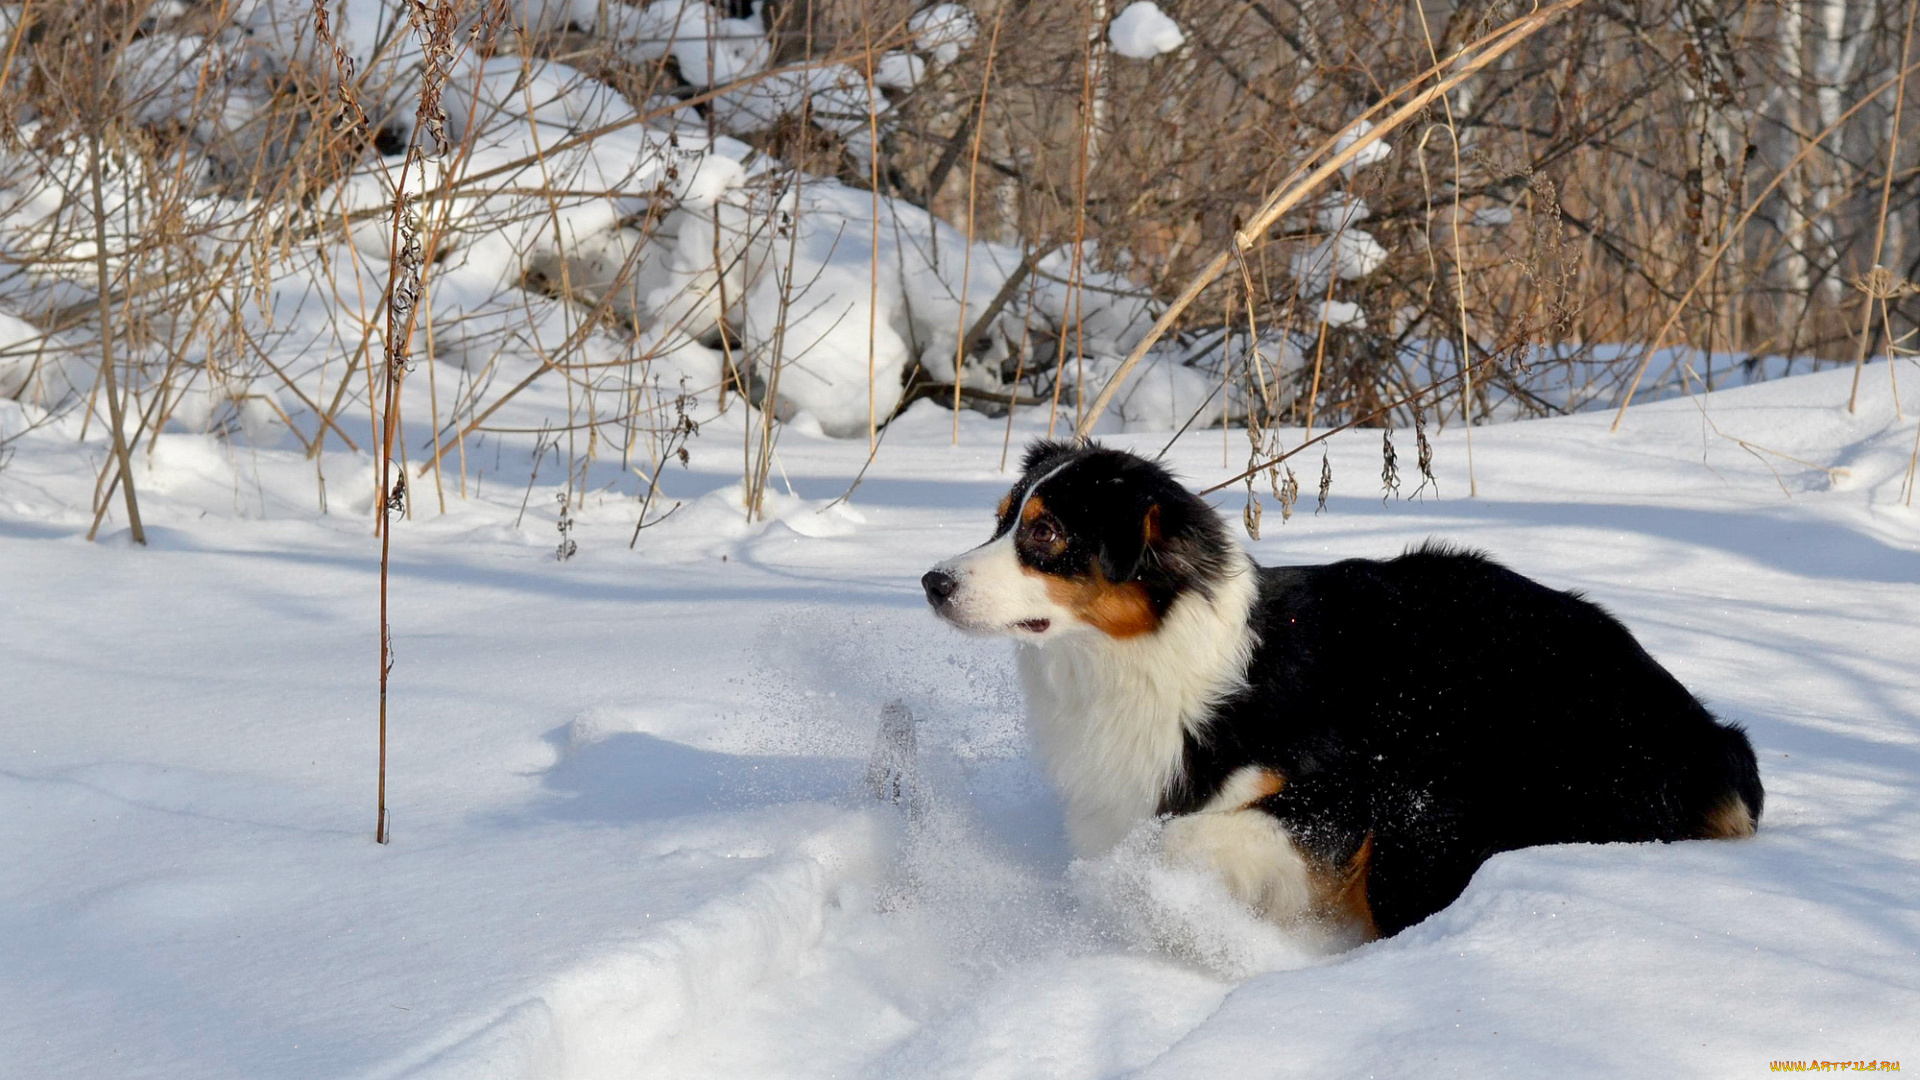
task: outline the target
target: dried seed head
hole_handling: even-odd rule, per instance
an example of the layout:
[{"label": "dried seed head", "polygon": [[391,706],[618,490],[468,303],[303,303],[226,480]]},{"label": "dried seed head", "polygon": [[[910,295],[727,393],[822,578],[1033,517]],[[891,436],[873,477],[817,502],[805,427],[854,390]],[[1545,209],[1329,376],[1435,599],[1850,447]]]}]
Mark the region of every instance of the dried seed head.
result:
[{"label": "dried seed head", "polygon": [[1383,429],[1382,457],[1383,461],[1381,476],[1383,488],[1383,504],[1391,497],[1398,493],[1400,485],[1398,470],[1397,452],[1392,441],[1392,430],[1390,426]]}]

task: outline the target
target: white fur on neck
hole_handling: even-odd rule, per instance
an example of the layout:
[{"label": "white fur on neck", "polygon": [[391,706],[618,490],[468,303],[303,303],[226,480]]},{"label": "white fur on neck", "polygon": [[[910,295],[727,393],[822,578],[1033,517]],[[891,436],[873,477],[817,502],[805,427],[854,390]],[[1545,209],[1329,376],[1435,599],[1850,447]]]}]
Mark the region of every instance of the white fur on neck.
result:
[{"label": "white fur on neck", "polygon": [[1249,619],[1257,589],[1257,571],[1251,559],[1236,549],[1237,560],[1214,586],[1212,599],[1196,591],[1179,596],[1156,631],[1120,640],[1095,631],[1020,646],[1019,661],[1038,753],[1064,799],[1069,838],[1078,855],[1095,855],[1112,847],[1138,822],[1155,814],[1166,788],[1182,771],[1184,736],[1201,728],[1214,704],[1242,686],[1255,642]]}]

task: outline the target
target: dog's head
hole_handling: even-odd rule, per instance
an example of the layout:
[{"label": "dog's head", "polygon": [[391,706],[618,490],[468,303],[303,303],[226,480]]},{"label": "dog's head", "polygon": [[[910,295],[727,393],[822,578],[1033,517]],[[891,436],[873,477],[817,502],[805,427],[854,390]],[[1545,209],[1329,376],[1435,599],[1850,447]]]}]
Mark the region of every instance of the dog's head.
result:
[{"label": "dog's head", "polygon": [[1093,632],[1124,639],[1156,631],[1174,602],[1189,591],[1210,595],[1228,566],[1233,546],[1217,514],[1158,465],[1133,454],[1092,445],[1037,441],[1026,452],[1022,476],[998,507],[994,532],[989,542],[940,564],[923,576],[922,584],[935,611],[960,628],[1038,641]]}]

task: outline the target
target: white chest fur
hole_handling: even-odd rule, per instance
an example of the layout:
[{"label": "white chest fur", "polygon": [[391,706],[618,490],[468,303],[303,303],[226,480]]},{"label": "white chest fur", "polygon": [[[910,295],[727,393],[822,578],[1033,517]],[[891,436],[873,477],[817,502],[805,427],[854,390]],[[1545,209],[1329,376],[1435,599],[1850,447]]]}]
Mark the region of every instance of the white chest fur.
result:
[{"label": "white chest fur", "polygon": [[1065,802],[1068,835],[1077,854],[1084,856],[1106,852],[1140,821],[1153,816],[1168,785],[1180,775],[1184,737],[1202,726],[1213,704],[1241,686],[1254,644],[1248,618],[1258,589],[1253,562],[1242,554],[1239,565],[1215,586],[1212,599],[1193,592],[1176,601],[1157,631],[1120,640],[1095,632],[1020,647],[1019,664],[1038,753]]}]

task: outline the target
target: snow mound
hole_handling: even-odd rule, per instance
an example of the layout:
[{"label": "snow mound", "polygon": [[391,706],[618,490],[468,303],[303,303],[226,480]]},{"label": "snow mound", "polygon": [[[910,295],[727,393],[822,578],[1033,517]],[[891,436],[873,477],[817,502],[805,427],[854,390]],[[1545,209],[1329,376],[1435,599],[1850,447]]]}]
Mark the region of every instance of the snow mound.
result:
[{"label": "snow mound", "polygon": [[538,996],[511,1006],[472,1032],[405,1068],[374,1074],[396,1080],[467,1080],[561,1075],[568,1080],[621,1080],[678,1035],[729,1010],[742,995],[771,980],[795,975],[821,939],[831,911],[848,901],[859,903],[871,894],[858,883],[872,879],[887,839],[878,814],[807,839],[798,853],[753,874],[731,892],[624,945],[558,974]]},{"label": "snow mound", "polygon": [[908,28],[918,49],[932,54],[936,63],[950,64],[977,39],[979,27],[977,19],[970,10],[956,3],[938,3],[914,13],[908,20]]},{"label": "snow mound", "polygon": [[1340,300],[1319,301],[1315,309],[1317,317],[1329,327],[1363,329],[1367,326],[1363,309],[1355,302]]},{"label": "snow mound", "polygon": [[1125,57],[1140,60],[1148,60],[1183,47],[1186,38],[1179,25],[1151,0],[1135,0],[1113,18],[1109,26],[1108,38],[1113,50]]},{"label": "snow mound", "polygon": [[[1360,169],[1384,160],[1392,154],[1392,147],[1383,138],[1369,143],[1358,151],[1354,158],[1341,168],[1348,177]],[[1371,134],[1374,126],[1368,121],[1360,120],[1348,130],[1344,131],[1336,141],[1334,149],[1335,154],[1345,151]]]}]

